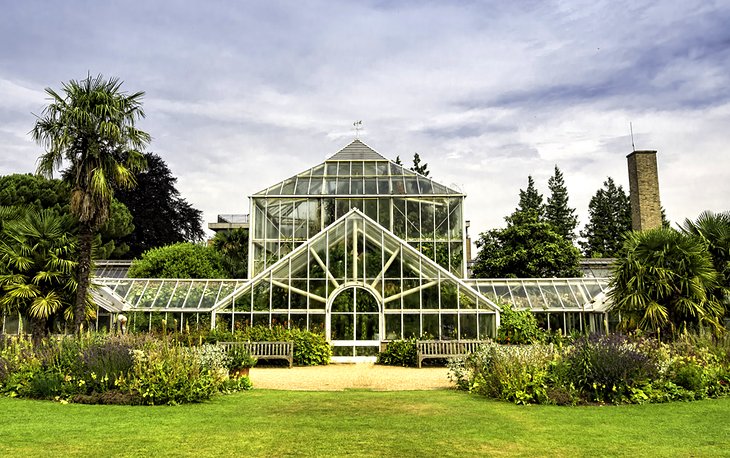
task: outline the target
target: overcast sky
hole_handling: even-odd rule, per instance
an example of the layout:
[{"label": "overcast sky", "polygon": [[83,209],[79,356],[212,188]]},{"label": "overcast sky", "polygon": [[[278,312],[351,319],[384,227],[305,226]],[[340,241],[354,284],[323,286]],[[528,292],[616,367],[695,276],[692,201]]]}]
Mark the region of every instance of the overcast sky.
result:
[{"label": "overcast sky", "polygon": [[400,155],[406,165],[417,151],[437,181],[467,193],[466,217],[472,221],[472,235],[501,225],[513,210],[530,174],[547,198],[547,180],[557,164],[564,173],[571,205],[577,209],[581,228],[587,220],[588,201],[609,175],[628,190],[626,155],[632,151],[629,123],[633,123],[635,148],[657,150],[662,203],[671,221],[695,218],[702,210],[730,211],[730,4],[726,1],[455,1],[261,2],[201,1],[0,1],[0,175],[33,171],[41,151],[28,134],[47,101],[43,89],[91,74],[120,77],[128,92],[145,91],[144,106],[147,116],[139,125],[154,137],[148,150],[160,155],[178,178],[179,192],[211,222],[220,213],[249,213],[247,196],[323,161],[354,139],[353,120],[363,120],[362,140],[389,159]]}]

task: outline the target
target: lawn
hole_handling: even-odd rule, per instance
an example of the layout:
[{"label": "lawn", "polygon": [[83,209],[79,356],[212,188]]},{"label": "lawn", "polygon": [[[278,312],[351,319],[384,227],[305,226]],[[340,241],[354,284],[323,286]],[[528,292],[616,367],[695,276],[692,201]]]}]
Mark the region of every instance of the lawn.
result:
[{"label": "lawn", "polygon": [[582,407],[520,406],[492,401],[457,391],[383,392],[357,391],[333,392],[254,391],[218,397],[209,403],[168,407],[91,406],[0,398],[0,456],[291,456],[680,456],[730,456],[730,399],[642,406],[602,406]]}]

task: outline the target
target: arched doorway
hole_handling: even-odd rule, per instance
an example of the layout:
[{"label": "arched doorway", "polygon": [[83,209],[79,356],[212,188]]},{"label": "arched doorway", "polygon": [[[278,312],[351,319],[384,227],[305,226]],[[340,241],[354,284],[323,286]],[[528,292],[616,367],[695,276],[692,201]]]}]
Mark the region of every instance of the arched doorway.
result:
[{"label": "arched doorway", "polygon": [[379,350],[383,328],[382,309],[379,299],[367,288],[360,286],[346,286],[333,294],[329,302],[326,324],[327,337],[333,346],[333,357],[371,357],[376,356]]}]

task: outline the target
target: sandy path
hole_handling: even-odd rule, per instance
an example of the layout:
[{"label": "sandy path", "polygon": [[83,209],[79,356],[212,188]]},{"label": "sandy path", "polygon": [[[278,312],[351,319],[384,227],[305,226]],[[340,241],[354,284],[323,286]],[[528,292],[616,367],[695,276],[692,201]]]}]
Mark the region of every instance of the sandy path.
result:
[{"label": "sandy path", "polygon": [[262,389],[296,390],[311,391],[338,391],[348,389],[369,389],[377,391],[428,390],[454,388],[454,384],[448,379],[448,369],[438,367],[418,368],[410,368],[376,365],[372,363],[358,363],[356,364],[331,364],[327,366],[283,368],[279,367],[253,367],[250,372],[250,378],[255,388]]}]

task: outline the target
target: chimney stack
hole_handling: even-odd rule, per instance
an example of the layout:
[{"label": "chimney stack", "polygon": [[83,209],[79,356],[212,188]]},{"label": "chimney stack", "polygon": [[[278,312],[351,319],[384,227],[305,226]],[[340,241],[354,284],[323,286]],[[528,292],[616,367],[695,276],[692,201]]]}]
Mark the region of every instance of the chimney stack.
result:
[{"label": "chimney stack", "polygon": [[627,156],[629,173],[630,197],[632,220],[632,230],[641,231],[661,227],[662,223],[659,190],[656,151],[634,151]]}]

